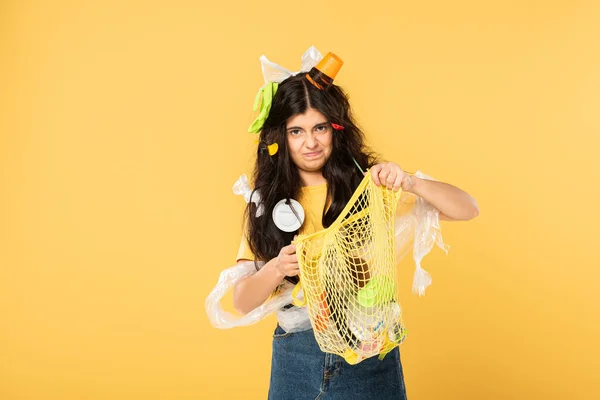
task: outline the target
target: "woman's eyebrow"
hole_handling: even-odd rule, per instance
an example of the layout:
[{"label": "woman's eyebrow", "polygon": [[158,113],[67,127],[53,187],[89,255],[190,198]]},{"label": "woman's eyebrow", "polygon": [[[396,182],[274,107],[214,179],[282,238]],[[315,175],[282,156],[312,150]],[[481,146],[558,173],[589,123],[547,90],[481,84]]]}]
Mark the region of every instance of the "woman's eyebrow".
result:
[{"label": "woman's eyebrow", "polygon": [[[326,125],[328,123],[326,122],[321,122],[313,126],[313,129],[317,127],[322,125]],[[294,126],[286,129],[287,130],[298,129],[302,130],[303,128],[298,126]]]}]

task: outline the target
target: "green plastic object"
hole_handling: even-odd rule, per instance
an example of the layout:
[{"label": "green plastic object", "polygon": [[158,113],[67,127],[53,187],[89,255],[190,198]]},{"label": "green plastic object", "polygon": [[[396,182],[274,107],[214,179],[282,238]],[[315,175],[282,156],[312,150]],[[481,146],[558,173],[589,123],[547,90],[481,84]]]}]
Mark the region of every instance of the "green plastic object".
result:
[{"label": "green plastic object", "polygon": [[[256,111],[258,108],[260,102],[260,113],[248,129],[248,133],[259,133],[263,126],[265,121],[269,114],[273,98],[278,88],[278,83],[274,82],[268,82],[259,89],[257,93],[255,98],[253,110]],[[262,103],[260,100],[262,94]]]},{"label": "green plastic object", "polygon": [[362,288],[358,292],[358,301],[361,306],[366,307],[371,307],[389,302],[393,299],[395,288],[394,282],[388,276],[375,276]]}]

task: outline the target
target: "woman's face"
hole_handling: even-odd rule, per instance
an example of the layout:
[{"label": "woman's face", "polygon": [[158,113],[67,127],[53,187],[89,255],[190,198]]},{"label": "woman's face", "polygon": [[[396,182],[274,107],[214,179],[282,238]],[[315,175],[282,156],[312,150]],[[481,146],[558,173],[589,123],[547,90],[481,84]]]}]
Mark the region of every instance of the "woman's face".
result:
[{"label": "woman's face", "polygon": [[321,171],[331,154],[332,150],[332,128],[326,117],[321,113],[314,109],[310,108],[303,114],[298,114],[291,117],[287,120],[286,127],[286,137],[288,149],[292,159],[302,175],[302,171],[308,173]]}]

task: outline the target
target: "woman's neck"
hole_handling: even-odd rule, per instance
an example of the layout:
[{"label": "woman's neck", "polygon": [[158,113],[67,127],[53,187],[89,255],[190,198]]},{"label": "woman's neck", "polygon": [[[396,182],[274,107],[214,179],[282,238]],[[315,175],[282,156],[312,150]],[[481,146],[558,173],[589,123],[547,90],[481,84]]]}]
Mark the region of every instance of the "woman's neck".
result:
[{"label": "woman's neck", "polygon": [[327,182],[325,178],[323,176],[321,171],[316,172],[300,171],[299,170],[300,177],[302,181],[302,185],[305,186],[314,186],[322,184]]}]

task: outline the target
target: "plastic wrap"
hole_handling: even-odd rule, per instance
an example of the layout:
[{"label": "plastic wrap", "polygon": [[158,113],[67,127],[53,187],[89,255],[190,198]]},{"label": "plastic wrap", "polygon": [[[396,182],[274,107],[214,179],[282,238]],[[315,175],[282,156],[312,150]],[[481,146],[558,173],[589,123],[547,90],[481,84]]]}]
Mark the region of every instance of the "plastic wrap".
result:
[{"label": "plastic wrap", "polygon": [[296,306],[286,309],[281,309],[276,311],[276,316],[279,324],[285,332],[297,332],[306,330],[311,329],[311,325],[309,317],[307,307],[297,307]]},{"label": "plastic wrap", "polygon": [[273,62],[269,61],[265,55],[263,55],[259,58],[265,83],[272,82],[280,83],[284,80],[301,72],[308,72],[312,68],[317,65],[320,60],[324,57],[322,55],[313,45],[305,51],[301,57],[301,71],[292,72],[285,68]]},{"label": "plastic wrap", "polygon": [[249,184],[248,179],[246,174],[243,174],[235,183],[232,189],[234,194],[243,196],[246,203],[252,202],[256,205],[257,209],[256,213],[256,217],[260,217],[264,212],[264,206],[261,202],[260,194],[256,190],[253,194]]},{"label": "plastic wrap", "polygon": [[[413,258],[415,262],[415,270],[412,289],[413,293],[423,296],[427,287],[431,284],[432,280],[430,274],[421,267],[422,260],[432,249],[435,244],[447,253],[449,249],[448,245],[444,244],[439,221],[439,211],[424,199],[415,195],[415,203],[411,212],[397,216],[395,226],[396,236],[395,234],[396,257],[398,263],[406,254],[409,247],[409,243],[413,241]],[[414,175],[420,179],[432,180],[436,180],[418,171]]]},{"label": "plastic wrap", "polygon": [[[292,292],[294,285],[285,280],[276,295],[272,296],[261,305],[248,313],[240,316],[224,310],[220,302],[227,292],[243,279],[256,273],[256,268],[253,261],[244,261],[221,272],[218,282],[205,301],[206,312],[212,325],[217,328],[224,329],[254,324],[275,311],[281,326],[287,331],[297,331],[309,329],[310,325],[306,311],[295,307],[285,310],[281,309],[292,302]],[[259,267],[263,266],[265,262],[258,262]]]}]

